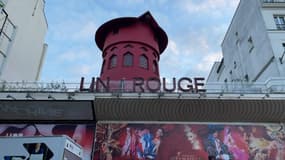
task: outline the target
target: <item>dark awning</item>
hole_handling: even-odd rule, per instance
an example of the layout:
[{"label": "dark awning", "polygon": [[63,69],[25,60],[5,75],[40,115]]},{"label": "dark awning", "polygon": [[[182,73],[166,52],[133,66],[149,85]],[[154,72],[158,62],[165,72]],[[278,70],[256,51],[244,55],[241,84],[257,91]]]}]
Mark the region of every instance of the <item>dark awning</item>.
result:
[{"label": "dark awning", "polygon": [[45,122],[49,123],[66,121],[67,122],[86,122],[95,123],[98,121],[158,121],[181,122],[260,122],[264,123],[275,122],[285,122],[285,94],[271,95],[252,94],[248,95],[233,94],[229,95],[209,94],[200,95],[198,94],[171,94],[149,93],[144,94],[134,93],[85,93],[81,92],[71,93],[53,93],[49,92],[45,93],[22,93],[2,92],[0,95],[0,123],[13,122],[23,123],[25,121]]},{"label": "dark awning", "polygon": [[97,120],[104,121],[104,120],[109,121],[159,121],[204,122],[280,122],[285,120],[285,100],[236,100],[214,99],[96,99],[95,104],[95,112]]}]

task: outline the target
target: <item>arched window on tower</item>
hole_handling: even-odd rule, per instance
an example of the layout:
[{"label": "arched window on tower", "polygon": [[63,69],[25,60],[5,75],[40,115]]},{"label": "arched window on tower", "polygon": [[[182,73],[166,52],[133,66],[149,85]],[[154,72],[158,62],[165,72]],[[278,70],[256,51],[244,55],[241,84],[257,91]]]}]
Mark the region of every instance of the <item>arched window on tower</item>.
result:
[{"label": "arched window on tower", "polygon": [[128,52],[124,54],[123,59],[123,65],[129,67],[129,66],[133,66],[133,54],[129,52]]},{"label": "arched window on tower", "polygon": [[153,72],[157,74],[158,72],[158,66],[156,61],[153,61]]},{"label": "arched window on tower", "polygon": [[117,56],[116,55],[112,55],[110,58],[109,63],[109,68],[113,68],[117,66]]},{"label": "arched window on tower", "polygon": [[139,58],[139,63],[140,67],[145,68],[143,69],[148,69],[148,59],[145,55],[141,55]]}]

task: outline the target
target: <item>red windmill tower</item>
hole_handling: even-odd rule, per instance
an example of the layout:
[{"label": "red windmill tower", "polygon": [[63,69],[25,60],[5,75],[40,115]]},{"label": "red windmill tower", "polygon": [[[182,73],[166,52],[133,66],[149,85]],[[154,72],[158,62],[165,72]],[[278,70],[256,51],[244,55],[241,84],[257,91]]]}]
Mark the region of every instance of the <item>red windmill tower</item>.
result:
[{"label": "red windmill tower", "polygon": [[[107,22],[102,25],[97,31],[95,35],[95,39],[97,46],[102,50],[103,63],[102,65],[100,79],[104,80],[109,79],[113,82],[122,82],[122,80],[126,82],[131,81],[136,77],[140,77],[146,79],[150,78],[150,77],[159,79],[159,67],[158,63],[160,58],[160,56],[167,46],[168,40],[166,33],[160,27],[152,16],[150,12],[147,12],[142,15],[138,17],[126,17],[114,19]],[[114,84],[109,86],[112,88],[117,88],[111,86],[118,86]]]}]

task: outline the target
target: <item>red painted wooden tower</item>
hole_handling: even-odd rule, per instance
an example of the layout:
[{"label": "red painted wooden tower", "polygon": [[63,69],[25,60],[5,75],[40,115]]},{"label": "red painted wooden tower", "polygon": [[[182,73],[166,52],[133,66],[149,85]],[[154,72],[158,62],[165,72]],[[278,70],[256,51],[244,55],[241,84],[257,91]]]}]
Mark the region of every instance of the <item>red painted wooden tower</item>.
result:
[{"label": "red painted wooden tower", "polygon": [[160,54],[164,51],[167,45],[168,41],[167,35],[160,27],[152,16],[150,12],[147,12],[142,15],[138,17],[126,17],[114,19],[107,22],[100,27],[97,31],[95,35],[95,39],[97,46],[101,49],[102,53],[103,61],[100,78],[104,80],[108,78],[113,81],[127,80],[131,80],[136,77],[141,77],[145,79],[151,78],[159,78],[159,67],[158,63],[160,58]]}]

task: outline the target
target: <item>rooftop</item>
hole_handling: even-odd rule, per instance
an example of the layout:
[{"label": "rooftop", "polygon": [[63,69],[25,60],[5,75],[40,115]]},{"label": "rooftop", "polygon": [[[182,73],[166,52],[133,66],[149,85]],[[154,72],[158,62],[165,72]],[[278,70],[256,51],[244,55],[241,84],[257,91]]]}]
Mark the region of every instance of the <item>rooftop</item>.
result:
[{"label": "rooftop", "polygon": [[102,50],[103,50],[104,44],[107,34],[111,32],[115,28],[119,28],[127,26],[129,26],[138,22],[138,21],[143,22],[149,25],[152,29],[154,33],[155,33],[158,40],[160,53],[162,53],[165,49],[167,46],[168,40],[167,35],[164,30],[160,27],[153,17],[149,11],[145,12],[145,13],[138,17],[123,17],[111,20],[105,23],[99,27],[95,34],[95,41],[98,47]]}]

